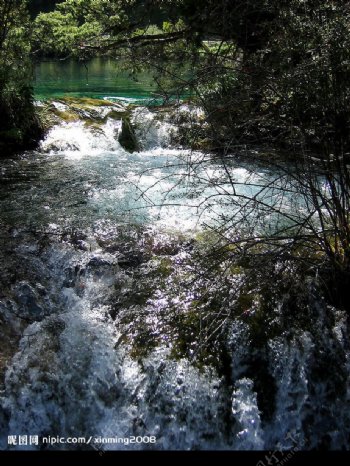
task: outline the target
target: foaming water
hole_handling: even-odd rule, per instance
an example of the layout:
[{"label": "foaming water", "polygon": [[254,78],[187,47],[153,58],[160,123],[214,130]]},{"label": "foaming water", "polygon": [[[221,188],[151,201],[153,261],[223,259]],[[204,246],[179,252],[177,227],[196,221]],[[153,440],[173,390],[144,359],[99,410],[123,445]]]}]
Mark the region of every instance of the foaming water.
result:
[{"label": "foaming water", "polygon": [[[121,121],[109,119],[103,124],[88,124],[82,121],[63,123],[52,128],[41,144],[40,153],[24,154],[20,160],[7,160],[4,164],[2,177],[5,197],[2,206],[4,217],[10,223],[17,224],[19,219],[25,224],[29,222],[41,226],[56,222],[66,228],[93,228],[99,221],[107,219],[118,223],[131,222],[143,225],[147,223],[160,228],[189,232],[200,228],[203,223],[211,223],[224,212],[230,212],[232,217],[239,211],[240,205],[233,193],[232,186],[223,184],[226,172],[218,165],[214,166],[207,154],[169,147],[172,135],[176,129],[170,124],[157,117],[156,113],[144,108],[136,108],[133,114],[132,119],[141,148],[140,152],[129,153],[118,143],[118,136],[121,130]],[[232,176],[237,184],[237,193],[251,196],[259,190],[259,183],[264,183],[265,173],[253,173],[246,168],[231,166]],[[12,185],[12,200],[15,204],[15,209],[8,201],[9,193],[5,190],[8,184]]]},{"label": "foaming water", "polygon": [[169,148],[171,141],[172,134],[176,132],[175,126],[163,120],[161,120],[157,114],[144,107],[140,107],[134,111],[132,118],[133,125],[136,127],[136,132],[138,139],[143,150],[149,150],[161,148]]},{"label": "foaming water", "polygon": [[[196,368],[189,358],[174,358],[165,338],[145,354],[131,354],[125,319],[128,309],[115,310],[118,296],[135,298],[131,318],[157,323],[156,309],[167,310],[167,288],[143,303],[132,286],[139,258],[128,242],[142,228],[160,235],[169,233],[191,237],[205,224],[215,227],[217,220],[233,221],[243,229],[248,216],[257,220],[261,212],[243,209],[240,200],[264,195],[270,204],[278,203],[280,209],[293,210],[294,193],[284,194],[278,189],[260,194],[274,175],[260,167],[233,163],[225,168],[206,154],[171,147],[172,135],[177,129],[148,109],[139,108],[134,111],[132,119],[141,148],[140,152],[128,153],[117,142],[122,123],[110,119],[97,126],[81,122],[64,123],[51,129],[38,152],[3,161],[0,191],[2,255],[0,317],[19,337],[18,351],[9,362],[1,395],[0,422],[0,446],[6,450],[8,435],[109,437],[156,436],[157,444],[106,444],[103,449],[182,449],[287,450],[293,448],[348,448],[350,419],[348,412],[350,359],[346,316],[315,299],[309,304],[315,323],[309,330],[295,330],[295,335],[271,335],[263,349],[254,347],[247,324],[235,320],[228,330],[229,363],[224,376],[214,368]],[[181,262],[181,251],[163,252],[160,245],[159,260],[176,264]],[[176,302],[179,313],[197,297],[191,295],[188,303]],[[77,447],[64,444],[48,448],[68,449]],[[98,442],[79,448],[90,449],[99,447]],[[12,447],[20,449],[38,448],[34,445]],[[261,220],[262,227],[267,228],[266,217]],[[232,179],[227,181],[227,169]]]},{"label": "foaming water", "polygon": [[117,140],[118,134],[121,128],[121,122],[108,119],[107,123],[100,128],[90,129],[84,122],[80,121],[69,123],[65,123],[58,125],[51,129],[49,133],[41,143],[40,148],[43,153],[56,154],[63,154],[69,158],[80,158],[84,156],[94,155],[98,155],[104,152],[108,152],[122,150]]},{"label": "foaming water", "polygon": [[[282,336],[269,339],[264,365],[255,374],[248,371],[256,350],[252,348],[247,325],[237,322],[229,333],[232,353],[231,378],[229,383],[212,368],[198,369],[187,359],[173,360],[166,345],[160,345],[146,356],[135,358],[130,356],[122,328],[110,316],[116,289],[132,289],[127,271],[119,266],[119,254],[103,252],[93,239],[86,238],[89,248],[75,250],[68,244],[52,243],[43,248],[39,238],[14,235],[12,245],[23,268],[26,262],[32,273],[13,287],[11,297],[1,301],[1,306],[18,316],[29,316],[32,321],[24,330],[17,353],[8,368],[1,398],[1,414],[7,421],[0,434],[1,448],[7,448],[7,436],[20,433],[42,437],[93,437],[97,442],[88,448],[100,447],[98,438],[128,438],[132,436],[153,436],[158,439],[155,445],[119,443],[103,445],[103,450],[124,449],[218,449],[251,450],[271,449],[281,452],[293,449],[314,449],[323,443],[330,448],[348,448],[349,413],[346,409],[349,381],[349,355],[345,316],[333,310],[334,325],[329,325],[329,311],[322,305],[314,303],[320,320],[311,332],[300,332],[291,340]],[[269,396],[269,390],[276,390],[272,408],[274,415],[268,419],[262,409],[261,396]],[[265,371],[270,377],[265,386],[257,385],[257,375]],[[46,448],[70,449],[75,447],[63,444]],[[324,366],[330,356],[332,364],[328,367]]]},{"label": "foaming water", "polygon": [[[161,348],[141,362],[131,359],[122,344],[122,336],[115,327],[109,315],[110,299],[117,283],[125,282],[127,277],[118,267],[116,257],[96,251],[74,253],[70,247],[54,245],[46,249],[37,265],[41,272],[50,268],[52,288],[46,290],[46,317],[29,325],[26,329],[20,343],[20,347],[7,372],[1,406],[9,420],[6,431],[2,432],[1,447],[6,448],[7,435],[19,432],[42,436],[128,437],[134,435],[157,436],[157,449],[183,449],[223,447],[230,441],[225,432],[226,427],[222,413],[228,401],[223,383],[213,371],[201,372],[185,360],[170,361],[167,348]],[[126,448],[135,449],[134,445],[111,445],[105,449]],[[67,445],[56,446],[65,450]],[[147,444],[135,448],[148,448]]]}]

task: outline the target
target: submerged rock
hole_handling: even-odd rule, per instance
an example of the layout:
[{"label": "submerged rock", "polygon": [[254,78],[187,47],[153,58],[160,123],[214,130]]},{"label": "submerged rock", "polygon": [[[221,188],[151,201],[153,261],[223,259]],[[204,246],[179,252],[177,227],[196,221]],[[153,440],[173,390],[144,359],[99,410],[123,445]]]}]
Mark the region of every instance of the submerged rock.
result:
[{"label": "submerged rock", "polygon": [[79,147],[75,144],[68,142],[70,141],[66,141],[64,142],[60,141],[60,144],[56,143],[58,142],[53,142],[45,146],[45,151],[46,153],[64,151],[78,151]]}]

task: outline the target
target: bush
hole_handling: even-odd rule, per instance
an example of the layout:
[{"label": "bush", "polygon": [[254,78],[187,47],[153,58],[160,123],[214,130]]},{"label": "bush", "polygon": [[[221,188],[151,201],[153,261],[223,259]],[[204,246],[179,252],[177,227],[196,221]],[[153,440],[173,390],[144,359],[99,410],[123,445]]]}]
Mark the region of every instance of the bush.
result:
[{"label": "bush", "polygon": [[26,8],[26,2],[19,0],[10,1],[0,0],[0,27],[2,34],[0,41],[0,112],[1,116],[0,137],[0,155],[6,155],[14,151],[29,147],[33,147],[41,135],[41,126],[35,110],[31,83],[32,79],[32,66],[30,56],[30,29],[29,20]]}]

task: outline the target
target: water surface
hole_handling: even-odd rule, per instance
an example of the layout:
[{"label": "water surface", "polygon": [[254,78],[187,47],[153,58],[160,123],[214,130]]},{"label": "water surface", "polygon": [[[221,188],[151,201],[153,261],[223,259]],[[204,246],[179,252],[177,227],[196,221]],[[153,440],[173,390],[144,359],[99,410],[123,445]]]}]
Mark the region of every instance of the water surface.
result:
[{"label": "water surface", "polygon": [[115,60],[103,58],[96,58],[88,62],[80,62],[73,59],[57,61],[44,61],[37,64],[35,71],[34,89],[36,98],[40,100],[49,98],[66,96],[100,98],[108,97],[112,97],[127,101],[140,101],[151,100],[159,98],[152,74],[148,72],[141,72],[136,75],[122,68],[122,63]]}]

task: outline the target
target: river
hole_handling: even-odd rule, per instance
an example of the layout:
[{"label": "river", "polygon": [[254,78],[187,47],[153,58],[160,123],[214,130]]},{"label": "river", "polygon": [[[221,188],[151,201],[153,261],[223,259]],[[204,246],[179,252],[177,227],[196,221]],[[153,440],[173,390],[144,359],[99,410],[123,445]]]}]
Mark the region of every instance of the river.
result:
[{"label": "river", "polygon": [[[1,270],[0,312],[5,360],[1,362],[4,375],[1,389],[0,428],[2,449],[38,449],[37,444],[8,445],[8,436],[69,437],[85,437],[85,444],[46,443],[41,448],[98,450],[129,449],[184,449],[277,450],[281,461],[288,450],[349,447],[349,346],[346,316],[335,309],[330,309],[311,294],[310,312],[315,318],[315,325],[306,329],[301,326],[268,336],[264,349],[254,347],[249,336],[249,323],[242,319],[231,318],[226,325],[224,347],[229,359],[224,370],[219,368],[214,347],[203,365],[195,364],[195,331],[197,324],[192,309],[204,287],[206,294],[214,284],[210,280],[193,283],[196,272],[191,258],[194,250],[212,239],[204,232],[230,210],[231,215],[239,210],[233,192],[217,192],[227,170],[204,153],[174,147],[171,141],[172,126],[144,106],[133,109],[132,118],[142,150],[130,154],[117,141],[121,126],[120,120],[109,118],[97,128],[82,121],[64,122],[52,128],[38,150],[2,160],[1,168],[0,204]],[[228,167],[241,195],[253,197],[275,175],[270,169],[238,160]],[[149,98],[152,86],[136,87],[123,79],[117,91],[110,75],[100,87],[100,74],[105,72],[103,65],[95,77],[93,69],[88,84],[99,83],[88,95],[96,97]],[[71,92],[79,96],[86,95],[81,77],[59,86],[48,78],[50,67],[44,65],[38,69],[37,93],[39,97]],[[61,68],[64,74],[70,66],[75,77],[78,68],[65,64]],[[211,203],[214,194],[220,194],[220,203]],[[291,195],[285,208],[294,208]],[[280,309],[272,309],[278,320]],[[183,105],[183,112],[195,111]],[[230,294],[226,305],[236,298]],[[198,169],[192,174],[193,160]]]},{"label": "river", "polygon": [[70,59],[59,61],[46,61],[38,63],[35,69],[35,74],[34,87],[36,98],[41,99],[66,96],[101,98],[107,97],[114,98],[128,102],[137,102],[148,101],[148,103],[157,102],[159,98],[156,85],[153,78],[152,73],[146,71],[133,73],[125,69],[122,62],[119,63],[107,58],[96,58],[85,62],[77,62],[76,60]]}]

